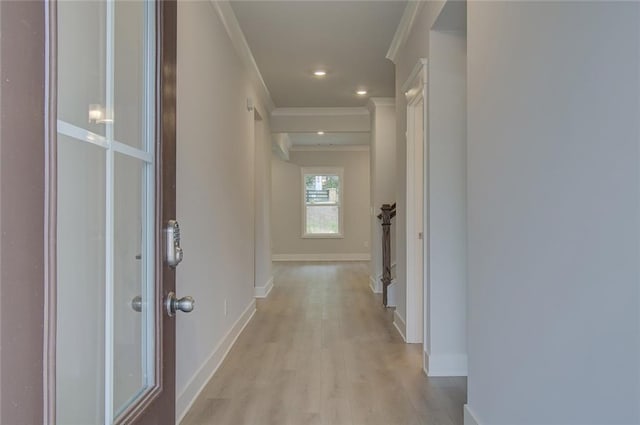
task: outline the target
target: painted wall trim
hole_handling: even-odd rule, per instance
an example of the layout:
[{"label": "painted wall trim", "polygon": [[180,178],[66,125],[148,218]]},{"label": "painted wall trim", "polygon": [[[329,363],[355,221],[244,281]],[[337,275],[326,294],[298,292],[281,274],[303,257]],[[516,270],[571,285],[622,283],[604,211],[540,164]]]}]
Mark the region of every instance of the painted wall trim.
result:
[{"label": "painted wall trim", "polygon": [[[408,90],[414,86],[419,86],[427,84],[427,70],[428,60],[425,58],[420,58],[417,62],[403,85],[401,89],[406,95]],[[420,79],[417,78],[420,74]]]},{"label": "painted wall trim", "polygon": [[467,362],[467,355],[463,354],[447,354],[439,355],[429,354],[423,350],[423,368],[428,377],[453,377],[466,376],[468,375]]},{"label": "painted wall trim", "polygon": [[373,277],[374,276],[369,276],[369,286],[371,289],[373,293],[378,294],[382,293],[381,284],[380,280]]},{"label": "painted wall trim", "polygon": [[255,298],[265,298],[268,296],[272,289],[274,284],[274,278],[272,275],[271,277],[264,286],[254,288],[254,294]]},{"label": "painted wall trim", "polygon": [[393,97],[373,97],[369,98],[368,104],[377,107],[391,106],[395,106],[395,98]]},{"label": "painted wall trim", "polygon": [[480,425],[480,423],[477,419],[477,416],[473,413],[468,404],[464,404],[464,425]]},{"label": "painted wall trim", "polygon": [[276,254],[272,255],[272,261],[370,261],[370,253],[344,254],[331,253],[329,254]]},{"label": "painted wall trim", "polygon": [[196,372],[188,382],[184,389],[181,391],[176,400],[176,423],[180,423],[204,388],[214,374],[218,369],[242,332],[253,317],[256,311],[256,302],[253,298],[248,306],[214,349],[210,356]]},{"label": "painted wall trim", "polygon": [[369,110],[365,107],[288,107],[284,108],[277,108],[271,111],[271,116],[350,116],[369,115]]},{"label": "painted wall trim", "polygon": [[405,341],[406,343],[406,336],[405,338],[406,329],[406,325],[405,321],[400,315],[397,310],[395,310],[393,316],[394,317],[393,324],[401,336],[404,342]]},{"label": "painted wall trim", "polygon": [[424,2],[420,1],[410,1],[405,8],[399,24],[397,28],[390,46],[386,55],[386,58],[390,60],[394,63],[396,63],[397,56],[400,50],[407,40],[410,34],[418,14],[423,6]]},{"label": "painted wall trim", "polygon": [[232,9],[228,0],[220,0],[218,1],[210,0],[224,27],[231,40],[232,44],[251,75],[251,79],[256,83],[258,91],[261,96],[268,113],[274,110],[275,106],[268,88],[265,83],[252,53],[240,26],[235,14]]},{"label": "painted wall trim", "polygon": [[303,145],[292,145],[289,150],[290,151],[310,152],[331,151],[346,151],[350,152],[355,151],[370,151],[370,145],[317,145],[313,146]]}]

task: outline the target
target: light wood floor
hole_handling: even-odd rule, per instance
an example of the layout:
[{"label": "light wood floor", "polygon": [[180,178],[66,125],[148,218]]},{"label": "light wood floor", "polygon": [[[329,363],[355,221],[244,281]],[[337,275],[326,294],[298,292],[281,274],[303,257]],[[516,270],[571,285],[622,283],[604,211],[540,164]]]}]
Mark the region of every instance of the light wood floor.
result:
[{"label": "light wood floor", "polygon": [[372,293],[368,286],[368,263],[347,263],[277,263],[274,269],[275,286],[267,299],[259,300],[256,314],[183,421],[182,425],[218,424],[223,425],[303,425],[307,424],[366,425],[455,425],[463,423],[462,411],[466,398],[466,378],[426,378],[421,369],[421,346],[405,344],[392,324],[392,312],[381,307],[381,297]]}]

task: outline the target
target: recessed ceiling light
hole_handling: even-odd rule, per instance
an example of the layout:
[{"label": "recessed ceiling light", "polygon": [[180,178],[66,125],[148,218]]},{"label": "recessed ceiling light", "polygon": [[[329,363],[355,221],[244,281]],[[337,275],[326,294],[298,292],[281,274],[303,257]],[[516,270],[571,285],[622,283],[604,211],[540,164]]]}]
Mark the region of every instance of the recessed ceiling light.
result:
[{"label": "recessed ceiling light", "polygon": [[326,71],[322,70],[318,70],[314,72],[314,75],[318,77],[322,77],[326,75]]},{"label": "recessed ceiling light", "polygon": [[367,93],[367,91],[365,90],[360,90],[356,91],[356,94],[359,95],[366,95]]},{"label": "recessed ceiling light", "polygon": [[318,131],[317,134],[320,135],[324,135],[325,134],[324,131]]}]

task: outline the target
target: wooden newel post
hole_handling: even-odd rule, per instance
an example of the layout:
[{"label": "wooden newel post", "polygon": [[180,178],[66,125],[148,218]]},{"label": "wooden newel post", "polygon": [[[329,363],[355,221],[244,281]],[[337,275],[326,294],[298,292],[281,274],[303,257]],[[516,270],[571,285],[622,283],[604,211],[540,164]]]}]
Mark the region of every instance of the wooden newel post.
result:
[{"label": "wooden newel post", "polygon": [[381,208],[381,213],[378,217],[382,219],[382,261],[383,271],[382,275],[383,299],[383,305],[386,307],[388,303],[387,294],[388,296],[388,287],[391,283],[391,239],[390,232],[391,220],[395,214],[395,205],[383,204]]}]

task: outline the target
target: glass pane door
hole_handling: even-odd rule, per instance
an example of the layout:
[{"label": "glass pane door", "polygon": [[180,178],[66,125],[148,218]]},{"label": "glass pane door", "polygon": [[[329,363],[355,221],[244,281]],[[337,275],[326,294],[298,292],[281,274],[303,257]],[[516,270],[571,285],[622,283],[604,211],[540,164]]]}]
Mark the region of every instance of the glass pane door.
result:
[{"label": "glass pane door", "polygon": [[150,1],[94,1],[58,2],[58,160],[57,289],[56,408],[57,424],[110,424],[156,385],[156,322],[154,266],[154,155],[155,3]]}]

